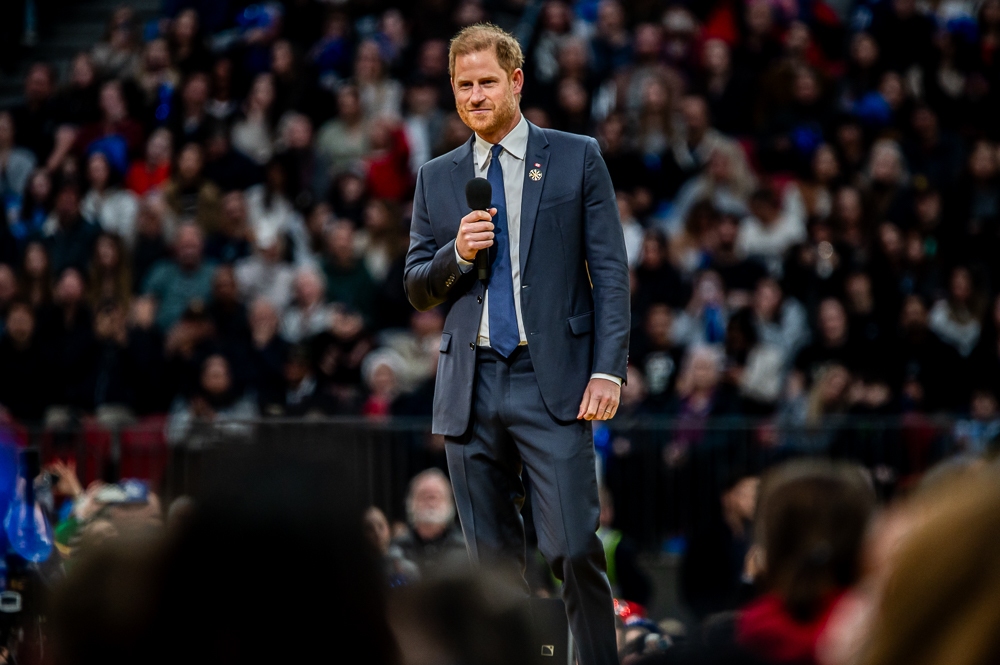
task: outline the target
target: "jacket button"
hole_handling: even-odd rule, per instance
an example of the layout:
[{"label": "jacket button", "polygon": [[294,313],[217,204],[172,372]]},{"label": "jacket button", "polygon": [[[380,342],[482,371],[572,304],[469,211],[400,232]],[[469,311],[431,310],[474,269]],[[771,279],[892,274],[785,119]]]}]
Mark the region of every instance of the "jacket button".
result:
[{"label": "jacket button", "polygon": [[483,300],[482,296],[477,296],[477,302],[478,304],[482,304]]},{"label": "jacket button", "polygon": [[476,346],[475,343],[471,342],[470,342],[469,346],[470,350],[475,350]]}]

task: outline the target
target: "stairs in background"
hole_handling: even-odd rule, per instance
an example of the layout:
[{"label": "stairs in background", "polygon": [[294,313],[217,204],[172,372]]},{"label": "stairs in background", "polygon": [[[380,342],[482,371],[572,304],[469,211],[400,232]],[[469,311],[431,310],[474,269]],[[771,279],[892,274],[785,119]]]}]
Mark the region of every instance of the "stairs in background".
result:
[{"label": "stairs in background", "polygon": [[37,61],[45,61],[54,66],[61,82],[72,59],[79,51],[89,51],[103,36],[108,19],[115,8],[124,4],[131,6],[136,12],[141,25],[158,16],[161,5],[161,0],[75,0],[72,5],[64,7],[54,21],[49,34],[43,36],[35,46],[24,48],[14,73],[10,75],[0,74],[0,109],[14,106],[22,101],[23,79],[30,65]]}]

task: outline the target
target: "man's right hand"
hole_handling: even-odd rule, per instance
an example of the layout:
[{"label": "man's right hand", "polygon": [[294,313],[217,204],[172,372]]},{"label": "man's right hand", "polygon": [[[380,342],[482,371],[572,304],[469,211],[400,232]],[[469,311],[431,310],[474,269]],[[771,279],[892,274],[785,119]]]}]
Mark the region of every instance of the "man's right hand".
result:
[{"label": "man's right hand", "polygon": [[492,207],[489,211],[475,210],[462,218],[456,240],[456,248],[459,256],[467,261],[473,261],[479,250],[486,249],[493,245],[494,237],[492,218],[498,210]]}]

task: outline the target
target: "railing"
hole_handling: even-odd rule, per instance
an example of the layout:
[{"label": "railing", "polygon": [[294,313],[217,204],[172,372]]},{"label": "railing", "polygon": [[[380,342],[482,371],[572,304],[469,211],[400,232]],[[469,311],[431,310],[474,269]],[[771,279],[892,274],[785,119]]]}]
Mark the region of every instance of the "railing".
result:
[{"label": "railing", "polygon": [[[727,483],[741,474],[756,473],[792,456],[818,456],[855,461],[869,468],[876,491],[885,498],[915,482],[924,470],[967,445],[956,438],[956,420],[917,417],[848,417],[829,419],[817,426],[791,425],[773,420],[734,418],[701,421],[661,418],[618,420],[594,430],[603,481],[614,495],[618,526],[648,550],[669,549],[673,538],[705,527],[718,517],[718,496]],[[350,469],[351,491],[361,500],[380,507],[392,518],[401,519],[409,478],[429,466],[446,467],[442,438],[431,435],[427,420],[343,418],[311,420],[277,419],[195,426],[183,445],[167,446],[163,418],[115,428],[86,424],[59,429],[19,430],[16,436],[22,444],[39,446],[45,459],[74,458],[83,483],[98,479],[113,481],[121,477],[142,477],[167,499],[198,489],[203,461],[208,454],[232,446],[279,450]]]}]

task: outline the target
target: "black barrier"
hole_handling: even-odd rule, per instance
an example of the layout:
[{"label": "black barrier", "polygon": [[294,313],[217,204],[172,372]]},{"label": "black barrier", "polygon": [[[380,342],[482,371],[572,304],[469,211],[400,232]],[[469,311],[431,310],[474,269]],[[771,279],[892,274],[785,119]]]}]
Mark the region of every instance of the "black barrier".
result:
[{"label": "black barrier", "polygon": [[[613,421],[594,430],[600,471],[616,502],[616,524],[647,550],[671,549],[671,541],[712,525],[719,516],[719,492],[741,475],[759,473],[784,460],[803,456],[852,461],[866,466],[879,495],[885,498],[914,483],[930,466],[970,445],[955,434],[963,428],[953,419],[845,416],[807,425],[785,423],[775,419],[730,418],[703,420],[651,418]],[[429,421],[418,419],[333,418],[329,419],[285,419],[195,424],[184,442],[171,446],[166,443],[164,421],[112,428],[93,425],[21,432],[21,441],[41,448],[44,458],[73,458],[84,483],[97,479],[113,481],[121,477],[143,477],[167,499],[200,490],[200,470],[207,455],[234,448],[253,446],[309,460],[333,461],[344,470],[352,493],[361,501],[381,507],[391,519],[403,519],[405,497],[410,479],[421,470],[434,466],[446,470],[443,438],[431,435]]]}]

